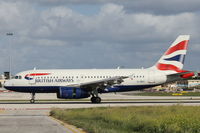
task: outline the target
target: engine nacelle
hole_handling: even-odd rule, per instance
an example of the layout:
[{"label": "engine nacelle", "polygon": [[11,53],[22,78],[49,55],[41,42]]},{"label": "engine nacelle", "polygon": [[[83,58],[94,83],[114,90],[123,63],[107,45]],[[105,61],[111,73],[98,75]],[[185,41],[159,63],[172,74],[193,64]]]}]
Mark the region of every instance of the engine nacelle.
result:
[{"label": "engine nacelle", "polygon": [[57,92],[57,98],[70,99],[74,99],[85,98],[90,97],[90,94],[89,93],[85,91],[80,88],[72,87],[60,87],[59,90],[59,92]]}]

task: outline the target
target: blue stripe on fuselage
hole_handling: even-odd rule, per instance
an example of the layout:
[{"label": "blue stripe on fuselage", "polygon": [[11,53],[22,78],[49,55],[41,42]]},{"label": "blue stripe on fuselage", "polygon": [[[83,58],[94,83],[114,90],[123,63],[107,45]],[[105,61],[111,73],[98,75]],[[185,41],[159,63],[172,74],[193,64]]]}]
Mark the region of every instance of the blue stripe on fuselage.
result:
[{"label": "blue stripe on fuselage", "polygon": [[[61,86],[6,86],[5,88],[12,91],[20,92],[24,92],[31,93],[29,92],[42,93],[54,93],[58,92],[58,91]],[[128,91],[141,90],[147,88],[153,87],[157,85],[130,85],[128,86],[116,86],[105,89],[108,90],[103,92],[103,93],[110,92],[121,92]]]},{"label": "blue stripe on fuselage", "polygon": [[42,93],[55,93],[59,90],[60,86],[5,86],[5,88],[12,91],[21,92],[27,92],[31,93],[29,92]]}]

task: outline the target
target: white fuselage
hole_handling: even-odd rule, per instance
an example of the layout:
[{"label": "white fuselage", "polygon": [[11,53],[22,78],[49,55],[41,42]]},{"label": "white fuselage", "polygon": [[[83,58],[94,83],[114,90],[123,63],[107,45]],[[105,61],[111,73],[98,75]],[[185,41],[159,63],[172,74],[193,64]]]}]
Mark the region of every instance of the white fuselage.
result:
[{"label": "white fuselage", "polygon": [[[129,90],[134,90],[134,86],[136,88],[141,86],[143,87],[139,89],[149,88],[148,87],[159,85],[165,83],[167,80],[166,76],[166,72],[156,70],[148,69],[55,69],[51,70],[31,70],[18,73],[15,77],[8,82],[6,82],[5,87],[6,85],[7,89],[18,91],[18,89],[20,89],[19,91],[26,92],[26,88],[29,88],[29,92],[32,87],[34,88],[38,87],[41,90],[45,90],[46,93],[48,88],[48,87],[73,86],[73,85],[82,84],[86,83],[110,78],[118,76],[127,76],[128,78],[123,79],[123,82],[114,86],[123,86],[123,88],[129,87],[128,91]],[[125,92],[127,90],[125,89],[124,89]],[[46,88],[44,89],[41,88]]]}]

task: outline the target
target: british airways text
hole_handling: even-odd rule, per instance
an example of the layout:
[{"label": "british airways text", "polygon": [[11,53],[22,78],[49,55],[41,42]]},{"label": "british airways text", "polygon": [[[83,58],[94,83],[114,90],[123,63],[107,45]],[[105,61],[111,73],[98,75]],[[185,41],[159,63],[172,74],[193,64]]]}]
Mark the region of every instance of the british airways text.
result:
[{"label": "british airways text", "polygon": [[60,82],[74,82],[74,79],[35,79],[35,82],[38,83],[47,83]]}]

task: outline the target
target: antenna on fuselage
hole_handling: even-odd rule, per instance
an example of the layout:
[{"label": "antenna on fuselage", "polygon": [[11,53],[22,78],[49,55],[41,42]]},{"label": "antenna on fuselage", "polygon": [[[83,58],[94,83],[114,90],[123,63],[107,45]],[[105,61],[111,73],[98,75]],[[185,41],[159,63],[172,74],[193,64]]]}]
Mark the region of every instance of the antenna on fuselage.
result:
[{"label": "antenna on fuselage", "polygon": [[126,67],[123,66],[118,66],[117,69],[122,69]]}]

